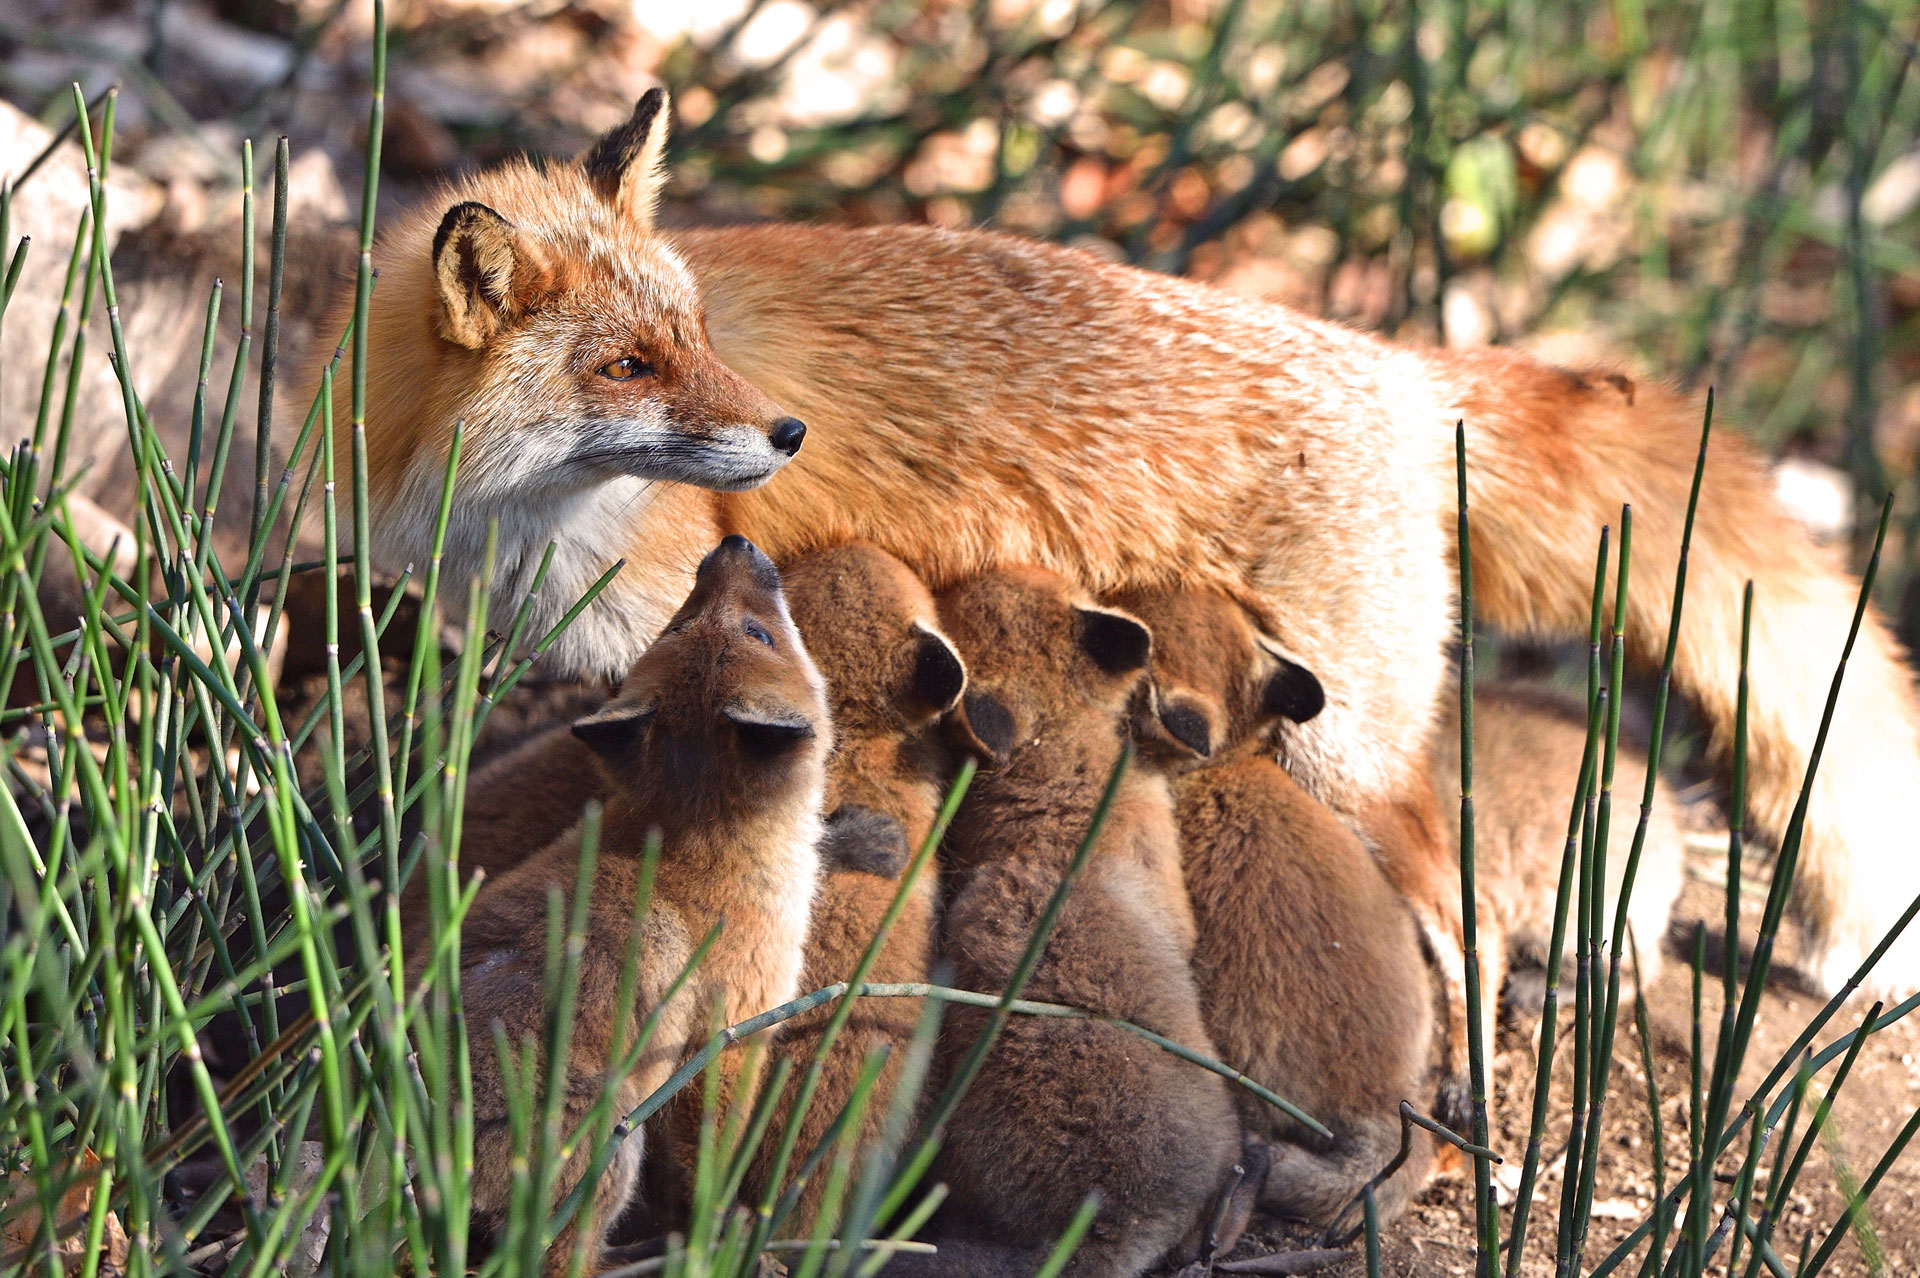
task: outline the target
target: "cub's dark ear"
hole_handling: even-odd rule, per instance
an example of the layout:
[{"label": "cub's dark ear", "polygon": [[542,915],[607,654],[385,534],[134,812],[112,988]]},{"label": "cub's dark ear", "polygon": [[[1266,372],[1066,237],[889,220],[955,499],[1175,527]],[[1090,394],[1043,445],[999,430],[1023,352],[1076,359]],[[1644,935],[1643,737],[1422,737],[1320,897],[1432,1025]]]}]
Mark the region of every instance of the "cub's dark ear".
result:
[{"label": "cub's dark ear", "polygon": [[1083,649],[1104,672],[1117,675],[1146,669],[1151,655],[1151,634],[1145,624],[1125,613],[1101,608],[1080,607],[1075,609],[1078,641]]},{"label": "cub's dark ear", "polygon": [[898,819],[889,814],[855,804],[845,804],[827,816],[818,850],[822,862],[831,869],[866,873],[889,879],[897,879],[906,867],[910,854],[906,832]]},{"label": "cub's dark ear", "polygon": [[1262,694],[1262,708],[1269,714],[1303,723],[1315,718],[1325,708],[1325,693],[1320,681],[1311,672],[1294,662],[1281,657],[1279,669],[1268,679]]},{"label": "cub's dark ear", "polygon": [[733,725],[740,740],[749,751],[766,754],[782,753],[812,738],[815,734],[814,723],[798,709],[730,706],[722,712]]},{"label": "cub's dark ear", "polygon": [[629,120],[600,137],[581,160],[583,170],[599,195],[613,205],[622,218],[641,230],[651,227],[664,175],[660,165],[668,135],[668,97],[664,89],[654,88],[641,95]]},{"label": "cub's dark ear", "polygon": [[532,250],[504,217],[486,205],[470,201],[453,206],[445,214],[432,243],[432,261],[440,298],[439,331],[448,341],[477,350],[525,316],[535,302],[540,272]]},{"label": "cub's dark ear", "polygon": [[968,690],[946,718],[950,731],[962,748],[977,756],[981,769],[992,771],[1005,766],[1014,744],[1015,726],[1011,710],[995,696],[978,690]]},{"label": "cub's dark ear", "polygon": [[916,622],[912,628],[913,656],[908,685],[908,696],[931,713],[942,714],[955,707],[966,687],[966,671],[958,652],[946,637],[931,628]]},{"label": "cub's dark ear", "polygon": [[654,716],[652,708],[642,708],[615,700],[590,715],[572,724],[572,734],[603,759],[615,758],[632,750],[646,724]]},{"label": "cub's dark ear", "polygon": [[1213,750],[1213,727],[1205,711],[1189,698],[1175,696],[1161,700],[1158,719],[1168,735],[1201,760],[1210,757]]},{"label": "cub's dark ear", "polygon": [[1149,681],[1137,691],[1130,718],[1132,737],[1145,752],[1184,762],[1201,761],[1211,756],[1213,733],[1210,721],[1193,696],[1183,693],[1164,694]]}]

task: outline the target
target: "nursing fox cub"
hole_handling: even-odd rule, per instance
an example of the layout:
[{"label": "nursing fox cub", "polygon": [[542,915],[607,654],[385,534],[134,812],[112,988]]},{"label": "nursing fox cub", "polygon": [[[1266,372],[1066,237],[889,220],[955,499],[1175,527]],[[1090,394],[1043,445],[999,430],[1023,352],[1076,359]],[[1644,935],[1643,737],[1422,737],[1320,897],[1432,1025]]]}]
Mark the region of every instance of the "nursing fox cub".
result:
[{"label": "nursing fox cub", "polygon": [[[621,673],[670,616],[703,549],[725,532],[748,535],[778,560],[859,538],[899,556],[935,589],[1013,564],[1049,567],[1094,593],[1172,583],[1224,593],[1251,611],[1265,642],[1320,674],[1325,712],[1280,734],[1293,775],[1343,814],[1393,801],[1420,776],[1453,622],[1454,423],[1466,422],[1478,617],[1512,631],[1572,633],[1587,621],[1595,531],[1628,501],[1637,513],[1628,642],[1647,656],[1661,644],[1699,423],[1699,405],[1658,387],[1544,367],[1512,352],[1417,350],[1199,285],[988,232],[769,226],[667,234],[654,224],[668,104],[657,90],[575,163],[511,162],[460,181],[388,231],[376,248],[366,412],[375,551],[392,561],[423,558],[452,429],[467,424],[447,561],[456,579],[475,568],[490,520],[499,521],[502,579],[523,593],[550,540],[559,548],[531,624],[543,626],[616,559],[625,570],[552,653],[559,666]],[[1726,746],[1733,726],[1741,582],[1754,579],[1751,816],[1766,831],[1785,827],[1849,622],[1856,583],[1785,518],[1751,449],[1723,432],[1709,449],[1675,675]],[[1920,791],[1920,721],[1911,680],[1884,622],[1871,614],[1852,657],[1806,828],[1797,890],[1815,978],[1835,989],[1920,889],[1920,859],[1905,852],[1904,796]],[[1920,984],[1920,931],[1883,960],[1875,983],[1905,990]],[[1448,859],[1429,800],[1424,850],[1438,879]]]}]

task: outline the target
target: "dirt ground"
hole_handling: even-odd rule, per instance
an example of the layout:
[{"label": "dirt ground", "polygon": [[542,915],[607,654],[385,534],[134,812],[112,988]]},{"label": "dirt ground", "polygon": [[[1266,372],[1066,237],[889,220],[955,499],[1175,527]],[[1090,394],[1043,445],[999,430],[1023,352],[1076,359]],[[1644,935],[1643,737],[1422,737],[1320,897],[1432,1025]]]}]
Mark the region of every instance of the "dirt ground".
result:
[{"label": "dirt ground", "polygon": [[[1703,999],[1704,1037],[1709,1061],[1719,1016],[1718,940],[1724,918],[1724,857],[1706,837],[1689,841],[1688,881],[1665,942],[1666,967],[1649,992],[1647,1011],[1661,1102],[1669,1188],[1685,1168],[1691,1027],[1690,954],[1694,919],[1708,921],[1709,971]],[[1586,1252],[1589,1268],[1648,1216],[1652,1202],[1652,1135],[1639,1037],[1623,1003]],[[1864,1180],[1920,1102],[1920,1016],[1910,1016],[1870,1038],[1836,1101],[1828,1127],[1854,1180]],[[1471,1274],[1474,1269],[1471,1172],[1466,1177],[1435,1182],[1385,1234],[1382,1274],[1411,1276]],[[1920,1145],[1914,1145],[1893,1166],[1869,1203],[1871,1227],[1884,1259],[1870,1267],[1856,1236],[1842,1243],[1825,1272],[1839,1275],[1920,1273]],[[1505,1181],[1501,1222],[1503,1248],[1512,1224],[1512,1202],[1530,1119],[1539,1018],[1503,1017],[1492,1071],[1498,1104],[1491,1146],[1508,1161],[1495,1175]],[[1530,1218],[1521,1276],[1551,1275],[1572,1090],[1571,1013],[1563,1015],[1540,1178]],[[1798,938],[1783,936],[1737,1094],[1743,1100],[1780,1058],[1825,1001],[1807,992],[1793,968]],[[1816,1250],[1844,1206],[1831,1143],[1820,1141],[1807,1161],[1775,1237],[1775,1250],[1792,1266],[1809,1231]],[[1256,1259],[1283,1248],[1313,1246],[1312,1237],[1282,1225],[1258,1225],[1222,1268],[1227,1272],[1283,1272]],[[1742,945],[1750,947],[1760,925],[1766,880],[1749,875],[1742,902]],[[1864,999],[1838,1013],[1816,1040],[1816,1050],[1862,1023],[1869,1003]],[[1366,1272],[1358,1246],[1348,1258],[1312,1271],[1342,1278]],[[1816,1090],[1831,1080],[1837,1061],[1816,1076]],[[1802,1111],[1799,1130],[1804,1133],[1817,1090]],[[1637,1273],[1644,1250],[1618,1272]],[[1709,1273],[1725,1272],[1725,1248]],[[1774,1167],[1770,1145],[1761,1166]],[[1736,1165],[1732,1150],[1720,1170]]]},{"label": "dirt ground", "polygon": [[[1695,920],[1706,921],[1708,968],[1703,990],[1703,1030],[1708,1069],[1720,1015],[1720,939],[1725,913],[1725,833],[1720,813],[1700,795],[1710,784],[1682,793],[1689,834],[1686,882],[1663,942],[1665,966],[1648,992],[1647,1011],[1660,1095],[1669,1187],[1685,1172],[1691,1029],[1691,948]],[[1624,998],[1585,1255],[1589,1268],[1646,1218],[1652,1205],[1652,1135],[1640,1041]],[[1826,1133],[1837,1143],[1855,1184],[1866,1177],[1920,1102],[1920,1012],[1879,1031],[1867,1044],[1836,1101]],[[1473,1273],[1471,1168],[1464,1175],[1435,1181],[1384,1234],[1382,1273],[1406,1277]],[[1501,1238],[1507,1240],[1531,1113],[1539,1014],[1508,1009],[1501,1020],[1493,1063],[1496,1106],[1491,1146],[1507,1160],[1495,1172],[1502,1202]],[[1870,1224],[1884,1261],[1870,1268],[1855,1237],[1843,1243],[1825,1272],[1836,1275],[1920,1273],[1920,1142],[1915,1142],[1883,1180],[1869,1204]],[[1572,1015],[1563,1008],[1547,1130],[1520,1278],[1550,1277],[1572,1091]],[[1744,1101],[1825,1002],[1808,990],[1795,968],[1799,936],[1787,920],[1736,1097]],[[533,679],[502,701],[476,751],[475,765],[545,725],[568,721],[606,695],[606,689]],[[1829,1141],[1821,1140],[1808,1159],[1775,1237],[1774,1248],[1791,1267],[1809,1230],[1816,1249],[1844,1206]],[[1366,1271],[1359,1246],[1339,1261],[1308,1268],[1310,1257],[1280,1254],[1318,1247],[1313,1234],[1281,1222],[1259,1220],[1219,1272],[1322,1273],[1331,1278],[1357,1278]],[[1745,953],[1759,931],[1770,865],[1750,849],[1742,899],[1741,944]],[[298,647],[288,653],[288,693],[295,704],[325,688],[309,653]],[[1839,1012],[1815,1040],[1816,1051],[1860,1024],[1870,1003],[1862,998]],[[1837,1068],[1837,1060],[1818,1075],[1797,1132],[1804,1132],[1814,1104]],[[1746,1148],[1744,1134],[1719,1167],[1728,1173]],[[350,734],[364,706],[350,697]],[[1769,1144],[1761,1167],[1772,1170],[1775,1150]],[[318,607],[304,595],[295,606]],[[1639,1256],[1623,1272],[1638,1273]]]}]

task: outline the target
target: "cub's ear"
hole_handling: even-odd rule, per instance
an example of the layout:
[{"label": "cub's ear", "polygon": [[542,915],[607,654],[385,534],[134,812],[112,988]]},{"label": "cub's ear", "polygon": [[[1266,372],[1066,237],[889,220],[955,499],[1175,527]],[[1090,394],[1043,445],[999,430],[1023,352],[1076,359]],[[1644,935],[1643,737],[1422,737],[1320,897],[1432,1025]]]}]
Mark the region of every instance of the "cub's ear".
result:
[{"label": "cub's ear", "polygon": [[945,713],[955,707],[966,687],[966,671],[958,652],[947,638],[935,630],[917,622],[912,627],[913,656],[907,691],[910,699],[935,715]]},{"label": "cub's ear", "polygon": [[1108,674],[1118,675],[1146,669],[1151,656],[1151,634],[1144,623],[1124,612],[1094,607],[1076,607],[1077,642],[1099,667]]},{"label": "cub's ear", "polygon": [[665,176],[660,166],[668,135],[668,97],[664,89],[653,88],[640,97],[629,120],[600,137],[582,159],[582,167],[600,197],[608,201],[628,224],[644,230],[652,225],[657,201]]},{"label": "cub's ear", "polygon": [[1279,669],[1267,680],[1262,693],[1262,709],[1269,714],[1301,723],[1308,722],[1323,711],[1326,699],[1323,687],[1315,675],[1290,659],[1280,658]]},{"label": "cub's ear", "polygon": [[816,730],[812,720],[804,712],[792,707],[730,705],[723,710],[725,717],[732,723],[741,742],[750,752],[771,755],[785,752],[814,737]]},{"label": "cub's ear", "polygon": [[1159,701],[1159,722],[1169,737],[1178,742],[1197,759],[1205,759],[1211,756],[1214,746],[1214,728],[1212,719],[1197,699],[1177,694]]},{"label": "cub's ear", "polygon": [[638,742],[640,734],[655,712],[651,707],[644,708],[615,700],[594,713],[572,724],[572,734],[603,759],[616,758],[631,751]]},{"label": "cub's ear", "polygon": [[448,341],[477,350],[524,317],[535,304],[542,274],[532,249],[505,218],[487,205],[469,201],[453,206],[445,214],[432,243],[432,261],[440,298],[439,331]]},{"label": "cub's ear", "polygon": [[1215,740],[1214,720],[1199,697],[1187,692],[1164,693],[1149,680],[1136,696],[1131,716],[1132,734],[1137,744],[1150,753],[1188,762],[1203,761],[1211,756]]},{"label": "cub's ear", "polygon": [[822,863],[833,869],[866,873],[888,879],[897,879],[905,869],[910,855],[906,832],[898,819],[889,814],[855,804],[845,804],[827,816],[818,850]]},{"label": "cub's ear", "polygon": [[1015,726],[1012,714],[1008,707],[996,697],[983,691],[968,690],[947,717],[948,730],[960,747],[975,755],[982,770],[993,771],[1006,765],[1014,744]]}]

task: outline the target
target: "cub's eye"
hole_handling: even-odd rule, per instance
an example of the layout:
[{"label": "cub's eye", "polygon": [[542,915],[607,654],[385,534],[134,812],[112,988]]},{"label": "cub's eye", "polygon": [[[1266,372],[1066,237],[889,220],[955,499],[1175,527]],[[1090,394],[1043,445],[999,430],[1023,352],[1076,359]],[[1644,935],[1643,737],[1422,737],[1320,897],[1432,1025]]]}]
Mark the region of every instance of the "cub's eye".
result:
[{"label": "cub's eye", "polygon": [[764,644],[770,648],[774,648],[774,640],[768,631],[757,622],[751,619],[747,619],[743,623],[742,629],[747,636]]},{"label": "cub's eye", "polygon": [[618,381],[623,381],[652,376],[655,370],[651,364],[635,356],[625,356],[603,366],[597,370],[601,376]]}]

